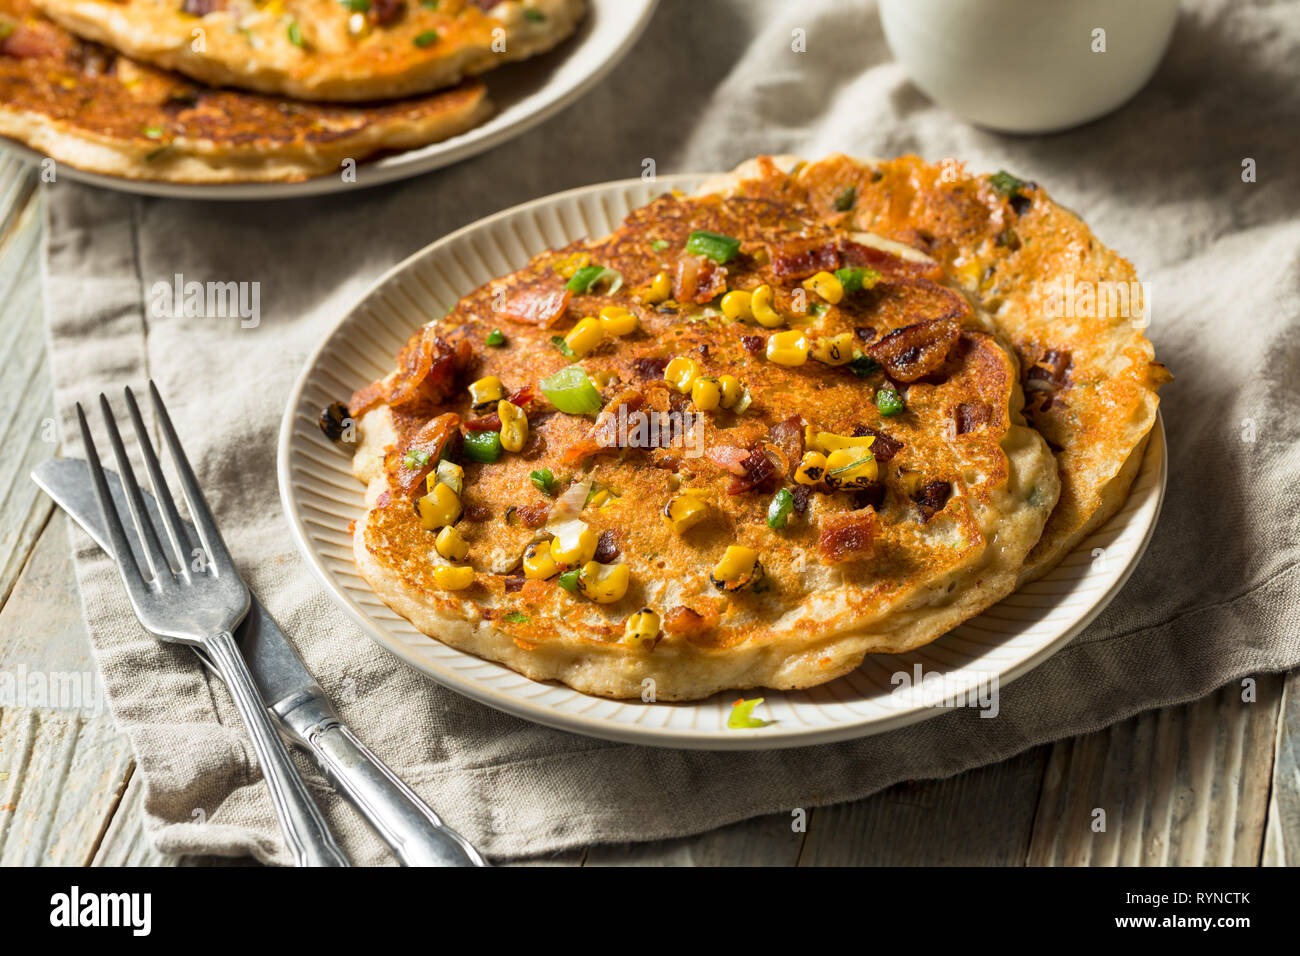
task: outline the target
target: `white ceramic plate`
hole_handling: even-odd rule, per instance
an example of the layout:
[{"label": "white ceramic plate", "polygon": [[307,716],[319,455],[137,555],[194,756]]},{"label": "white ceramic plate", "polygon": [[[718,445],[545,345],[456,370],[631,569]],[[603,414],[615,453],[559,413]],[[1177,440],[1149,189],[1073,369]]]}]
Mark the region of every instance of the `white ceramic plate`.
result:
[{"label": "white ceramic plate", "polygon": [[[345,184],[337,174],[294,183],[182,184],[133,180],[79,170],[63,162],[58,167],[58,176],[120,191],[175,198],[231,200],[297,198],[371,186],[411,177],[450,164],[499,145],[544,121],[589,91],[629,51],[649,21],[658,0],[589,0],[589,13],[573,35],[554,50],[522,62],[505,66],[482,76],[497,111],[487,121],[459,135],[437,143],[357,165],[357,182]],[[0,144],[37,164],[45,155],[1,136]]]},{"label": "white ceramic plate", "polygon": [[614,229],[626,213],[670,188],[692,189],[704,177],[678,176],[651,183],[629,180],[563,192],[493,215],[437,241],[386,273],[345,317],[308,362],[289,399],[280,434],[278,469],[282,502],[303,555],[329,591],[378,643],[443,685],[489,705],[546,725],[604,738],[653,745],[716,750],[778,748],[847,739],[893,729],[942,712],[942,708],[903,699],[890,679],[897,673],[939,672],[950,696],[977,688],[995,677],[999,688],[1036,666],[1078,634],[1121,589],[1145,549],[1159,513],[1165,484],[1166,458],[1162,423],[1153,430],[1140,473],[1122,510],[1046,576],[922,649],[901,656],[873,655],[853,674],[809,691],[767,692],[757,715],[775,722],[759,729],[737,731],[725,728],[735,692],[688,704],[605,700],[556,684],[530,680],[505,667],[453,649],[422,634],[375,597],[354,567],[348,523],[363,513],[363,488],[350,475],[350,460],[323,437],[317,423],[321,407],[388,373],[399,349],[416,327],[444,314],[475,287],[526,264],[531,254],[587,236],[599,237]]}]

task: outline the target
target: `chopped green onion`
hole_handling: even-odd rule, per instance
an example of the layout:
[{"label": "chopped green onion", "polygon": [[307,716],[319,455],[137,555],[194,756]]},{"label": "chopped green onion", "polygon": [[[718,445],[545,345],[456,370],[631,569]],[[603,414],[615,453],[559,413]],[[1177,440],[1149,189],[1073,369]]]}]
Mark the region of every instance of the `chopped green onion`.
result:
[{"label": "chopped green onion", "polygon": [[848,363],[847,367],[859,378],[866,378],[874,374],[880,370],[880,365],[872,358],[855,350],[855,357]]},{"label": "chopped green onion", "polygon": [[661,239],[651,241],[650,246],[653,251],[658,252],[662,251],[667,248],[670,244],[667,240]]},{"label": "chopped green onion", "polygon": [[786,526],[788,518],[793,508],[793,496],[789,490],[783,488],[777,491],[770,504],[767,513],[767,524],[769,528],[776,530],[782,529]]},{"label": "chopped green onion", "polygon": [[533,485],[545,494],[549,496],[554,496],[556,489],[556,481],[553,474],[550,469],[542,468],[544,469],[535,470],[530,473],[530,479]]},{"label": "chopped green onion", "polygon": [[586,293],[595,282],[605,271],[604,266],[590,265],[578,269],[567,282],[565,288],[571,292],[580,293]]},{"label": "chopped green onion", "polygon": [[882,387],[875,393],[875,404],[883,417],[892,417],[904,411],[905,407],[904,401],[896,390]]},{"label": "chopped green onion", "polygon": [[814,302],[809,305],[808,311],[811,315],[820,316],[826,313],[829,307],[825,302]]},{"label": "chopped green onion", "polygon": [[570,359],[576,359],[578,356],[567,343],[563,336],[557,335],[551,337],[551,343],[561,354]]},{"label": "chopped green onion", "polygon": [[577,365],[571,365],[541,380],[539,384],[543,393],[557,409],[568,414],[580,415],[596,412],[603,406],[600,394],[582,368]]},{"label": "chopped green onion", "polygon": [[874,459],[874,455],[867,452],[864,456],[848,464],[835,469],[830,470],[827,474],[831,476],[837,476],[851,472]]},{"label": "chopped green onion", "polygon": [[538,10],[529,8],[524,10],[524,15],[526,19],[535,22],[544,22],[546,18],[545,14]]},{"label": "chopped green onion", "polygon": [[160,139],[163,135],[164,131],[161,127],[151,126],[143,129],[143,134],[147,137],[153,139]]},{"label": "chopped green onion", "polygon": [[564,572],[559,575],[558,582],[560,586],[571,592],[577,592],[579,585],[580,569],[576,568]]},{"label": "chopped green onion", "polygon": [[503,620],[510,623],[522,623],[526,622],[530,619],[528,615],[518,611],[513,611],[503,616]]},{"label": "chopped green onion", "polygon": [[727,728],[732,729],[748,729],[762,727],[770,722],[752,716],[752,712],[756,707],[764,702],[764,698],[760,697],[750,700],[741,699],[734,702],[727,721]]},{"label": "chopped green onion", "polygon": [[1027,183],[1004,170],[990,176],[990,184],[1000,193],[1005,196],[1011,196],[1026,187]]},{"label": "chopped green onion", "polygon": [[371,0],[339,0],[350,12],[359,13],[364,13],[368,12],[371,6]]},{"label": "chopped green onion", "polygon": [[846,293],[852,293],[872,288],[880,279],[880,274],[873,269],[862,267],[846,267],[835,270],[835,275],[840,281]]},{"label": "chopped green onion", "polygon": [[430,456],[428,451],[421,449],[411,449],[404,455],[403,462],[406,467],[414,469],[420,468],[427,464]]},{"label": "chopped green onion", "polygon": [[854,207],[856,200],[856,187],[850,186],[837,196],[834,202],[834,210],[841,212],[845,212],[850,210]]},{"label": "chopped green onion", "polygon": [[431,10],[435,10],[439,7],[440,0],[421,0],[421,5],[427,9]]},{"label": "chopped green onion", "polygon": [[300,24],[295,19],[289,23],[287,30],[287,36],[290,42],[297,47],[301,48],[305,47]]},{"label": "chopped green onion", "polygon": [[414,39],[414,45],[422,49],[434,45],[439,39],[439,33],[435,30],[426,30],[417,35]]},{"label": "chopped green onion", "polygon": [[484,463],[496,462],[501,455],[502,449],[499,431],[469,431],[464,434],[463,449],[465,457],[473,461]]},{"label": "chopped green onion", "polygon": [[502,331],[498,328],[491,331],[485,339],[485,344],[492,347],[500,347],[505,344],[506,339]]},{"label": "chopped green onion", "polygon": [[738,251],[741,243],[739,239],[708,231],[701,230],[691,232],[685,248],[687,253],[694,255],[703,255],[720,264],[728,262]]}]

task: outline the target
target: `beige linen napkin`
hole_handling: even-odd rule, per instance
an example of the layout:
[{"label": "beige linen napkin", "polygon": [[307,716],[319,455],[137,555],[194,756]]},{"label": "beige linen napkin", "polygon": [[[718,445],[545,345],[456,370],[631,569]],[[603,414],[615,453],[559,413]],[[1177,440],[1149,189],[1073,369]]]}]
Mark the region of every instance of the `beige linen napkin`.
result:
[{"label": "beige linen napkin", "polygon": [[[753,815],[861,797],[902,779],[946,776],[1063,736],[1094,730],[1141,710],[1187,700],[1249,673],[1290,668],[1300,662],[1300,220],[1295,128],[1300,29],[1292,3],[1186,4],[1169,55],[1149,87],[1114,116],[1052,137],[1005,137],[964,126],[927,101],[890,61],[872,5],[813,0],[797,4],[668,0],[635,50],[594,93],[541,127],[476,159],[404,184],[288,203],[218,204],[143,199],[60,182],[47,188],[48,232],[45,287],[57,398],[67,453],[79,453],[72,403],[157,380],[241,569],[359,735],[457,828],[498,859],[603,841],[652,839],[700,831]],[[1162,394],[1170,447],[1168,500],[1147,556],[1117,600],[1072,644],[1003,692],[997,720],[957,710],[897,732],[839,745],[756,754],[679,752],[615,744],[538,727],[447,692],[374,646],[325,595],[294,550],[277,496],[274,443],[287,394],[307,355],[379,272],[448,231],[513,204],[570,187],[639,175],[648,157],[661,173],[726,169],[754,153],[792,151],[815,157],[834,150],[871,155],[960,156],[979,172],[1004,168],[1041,183],[1130,259],[1154,291],[1152,339],[1177,378]],[[269,863],[288,862],[245,733],[226,693],[186,651],[162,645],[138,629],[109,563],[76,531],[76,570],[113,714],[132,738],[145,784],[149,835],[167,853],[252,854]],[[153,315],[154,284],[185,280],[260,283],[260,322]],[[347,852],[364,864],[390,861],[378,839],[317,779],[317,790]],[[807,52],[791,51],[793,29],[807,31]],[[1257,161],[1258,182],[1241,181],[1245,158]]]}]

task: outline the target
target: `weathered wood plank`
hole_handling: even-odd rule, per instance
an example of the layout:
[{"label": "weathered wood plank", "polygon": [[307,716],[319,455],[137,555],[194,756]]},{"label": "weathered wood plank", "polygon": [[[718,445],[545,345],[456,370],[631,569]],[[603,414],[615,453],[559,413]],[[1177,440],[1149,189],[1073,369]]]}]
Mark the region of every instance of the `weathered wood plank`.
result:
[{"label": "weathered wood plank", "polygon": [[814,810],[799,865],[1022,865],[1028,849],[1042,776],[1047,758],[1047,747],[1038,747],[1000,764],[975,769],[947,779],[899,784],[864,800]]},{"label": "weathered wood plank", "polygon": [[1099,732],[1055,744],[1049,759],[1028,858],[1030,865],[1253,865],[1258,862],[1264,834],[1275,731],[1283,681],[1278,674],[1257,678],[1255,703],[1243,703],[1240,685],[1229,685],[1209,697],[1187,705],[1148,712]]},{"label": "weathered wood plank", "polygon": [[598,845],[587,849],[584,866],[794,866],[798,861],[806,833],[793,830],[791,814],[774,814],[741,822],[691,837],[637,844]]},{"label": "weathered wood plank", "polygon": [[35,167],[7,152],[0,151],[0,253],[3,252],[6,234],[29,201],[36,187],[37,177]]},{"label": "weathered wood plank", "polygon": [[1289,673],[1285,679],[1275,741],[1271,790],[1262,863],[1267,866],[1300,866],[1300,669]]}]

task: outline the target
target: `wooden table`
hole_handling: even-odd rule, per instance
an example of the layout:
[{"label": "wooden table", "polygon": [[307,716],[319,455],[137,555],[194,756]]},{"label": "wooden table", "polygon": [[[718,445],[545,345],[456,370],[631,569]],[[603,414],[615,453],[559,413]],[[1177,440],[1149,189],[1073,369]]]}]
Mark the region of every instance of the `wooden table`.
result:
[{"label": "wooden table", "polygon": [[[965,864],[1035,865],[1300,864],[1300,673],[1258,676],[1254,705],[1241,704],[1242,687],[1233,684],[1194,704],[1148,712],[1099,732],[1035,748],[1008,761],[943,780],[903,784],[858,802],[811,811],[805,832],[793,832],[789,814],[767,816],[693,837],[638,845],[596,846],[531,862],[562,865],[695,864]],[[27,477],[34,464],[58,453],[40,290],[41,198],[32,169],[0,152],[0,336],[7,354],[0,368],[4,453],[0,463],[0,676],[87,679],[95,672],[70,557],[65,519]],[[108,715],[0,699],[0,865],[172,865],[214,861],[163,857],[145,840],[131,748]],[[1106,832],[1093,832],[1094,807],[1106,809]]]}]

